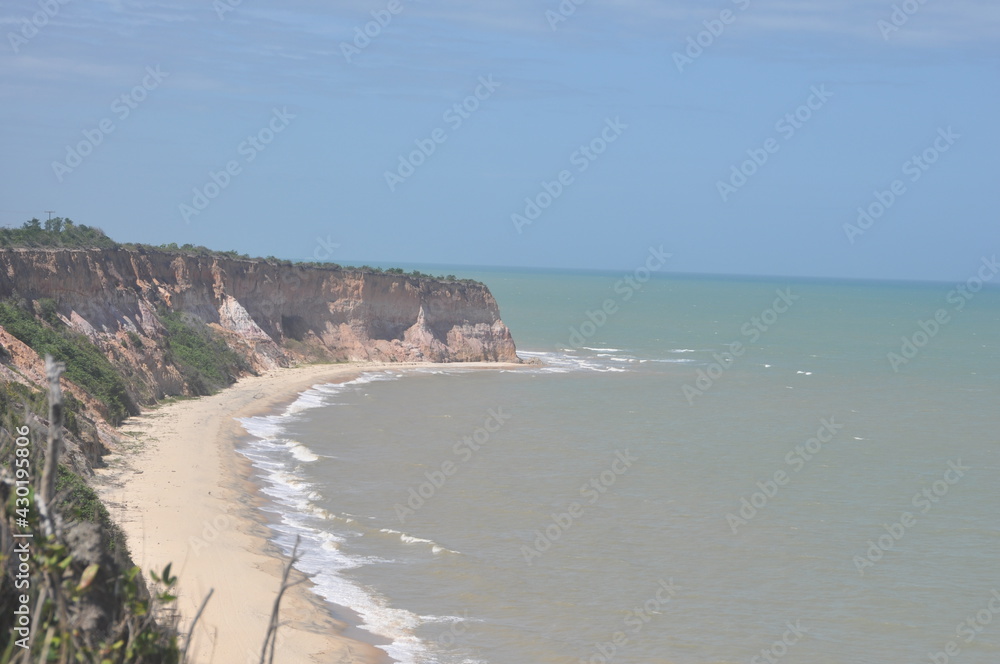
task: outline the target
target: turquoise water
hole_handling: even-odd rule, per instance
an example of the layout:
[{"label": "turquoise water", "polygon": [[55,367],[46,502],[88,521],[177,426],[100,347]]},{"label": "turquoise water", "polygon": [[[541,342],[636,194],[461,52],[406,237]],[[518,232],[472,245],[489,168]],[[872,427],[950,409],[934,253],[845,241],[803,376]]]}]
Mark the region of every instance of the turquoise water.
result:
[{"label": "turquoise water", "polygon": [[[287,548],[301,535],[308,551],[302,565],[339,615],[349,606],[395,659],[407,662],[567,663],[896,662],[1000,662],[1000,554],[998,397],[1000,393],[1000,295],[993,289],[956,297],[953,284],[881,284],[656,277],[633,288],[620,275],[496,271],[469,275],[489,284],[524,357],[539,358],[545,365],[512,371],[429,370],[369,373],[345,385],[315,387],[280,414],[243,422],[252,435],[242,451],[256,464],[277,541]],[[947,322],[929,323],[942,308]]]}]

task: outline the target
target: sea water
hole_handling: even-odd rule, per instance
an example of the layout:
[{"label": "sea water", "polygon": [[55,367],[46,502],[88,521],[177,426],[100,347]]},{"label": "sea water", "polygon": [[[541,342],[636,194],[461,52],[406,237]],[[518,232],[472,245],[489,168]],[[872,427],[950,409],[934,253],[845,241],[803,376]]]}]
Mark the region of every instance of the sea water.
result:
[{"label": "sea water", "polygon": [[279,414],[243,420],[249,435],[241,450],[253,463],[275,539],[287,552],[302,537],[302,568],[336,614],[348,606],[392,657],[401,662],[521,664],[582,662],[628,664],[947,662],[994,664],[1000,660],[1000,342],[1000,294],[966,284],[911,284],[662,277],[629,282],[626,275],[511,271],[472,273],[490,286],[523,356],[542,363],[517,370],[428,369],[372,371],[340,385],[317,385]]}]

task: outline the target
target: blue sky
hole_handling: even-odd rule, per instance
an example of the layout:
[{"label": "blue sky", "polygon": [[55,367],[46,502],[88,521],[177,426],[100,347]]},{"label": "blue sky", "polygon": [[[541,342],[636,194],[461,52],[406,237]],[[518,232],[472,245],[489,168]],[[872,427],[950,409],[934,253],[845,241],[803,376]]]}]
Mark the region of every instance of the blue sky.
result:
[{"label": "blue sky", "polygon": [[[119,241],[196,243],[258,255],[381,262],[627,269],[642,263],[650,246],[665,246],[675,272],[941,280],[964,279],[1000,247],[996,198],[1000,129],[995,118],[1000,97],[1000,5],[987,0],[881,2],[865,0],[598,1],[394,0],[320,2],[87,0],[6,2],[0,12],[0,85],[3,89],[0,224],[17,224],[46,210],[100,227]],[[859,222],[859,206],[873,215]]]}]

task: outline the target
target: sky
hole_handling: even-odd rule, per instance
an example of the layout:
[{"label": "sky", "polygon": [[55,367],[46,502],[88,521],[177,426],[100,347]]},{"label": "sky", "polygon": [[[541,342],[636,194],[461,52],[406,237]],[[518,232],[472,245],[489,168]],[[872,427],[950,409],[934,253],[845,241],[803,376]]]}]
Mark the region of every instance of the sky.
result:
[{"label": "sky", "polygon": [[993,0],[723,0],[711,2],[646,0],[342,0],[332,3],[298,0],[36,0],[4,2],[0,11],[0,146],[0,224],[16,225],[47,212],[100,228],[119,241],[199,244],[248,254],[340,262],[625,269],[641,266],[653,247],[669,254],[668,272],[943,281],[969,278],[1000,246],[996,181],[1000,154],[1000,5]]}]

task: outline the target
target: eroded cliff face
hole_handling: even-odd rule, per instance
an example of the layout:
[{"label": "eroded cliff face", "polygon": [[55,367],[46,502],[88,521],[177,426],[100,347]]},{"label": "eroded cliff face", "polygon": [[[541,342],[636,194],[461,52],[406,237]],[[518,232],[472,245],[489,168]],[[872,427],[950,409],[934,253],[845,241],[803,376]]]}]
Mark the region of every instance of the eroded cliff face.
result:
[{"label": "eroded cliff face", "polygon": [[256,372],[305,360],[441,361],[518,361],[513,340],[488,289],[484,285],[347,270],[276,265],[262,261],[188,256],[148,250],[10,249],[0,251],[0,299],[16,297],[31,305],[44,298],[55,301],[57,315],[70,327],[87,335],[129,379],[137,403],[148,403],[165,395],[185,393],[184,380],[165,352],[160,311],[181,312],[211,326]]}]

